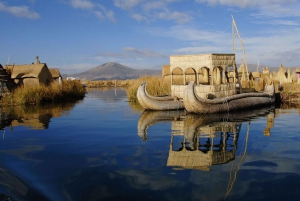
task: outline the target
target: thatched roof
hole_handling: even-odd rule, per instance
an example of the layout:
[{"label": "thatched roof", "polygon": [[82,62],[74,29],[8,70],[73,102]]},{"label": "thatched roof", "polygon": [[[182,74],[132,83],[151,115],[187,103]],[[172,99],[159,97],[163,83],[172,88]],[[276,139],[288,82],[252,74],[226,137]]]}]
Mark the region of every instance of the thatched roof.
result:
[{"label": "thatched roof", "polygon": [[48,66],[44,63],[38,63],[38,64],[20,65],[6,65],[5,68],[6,69],[11,72],[11,77],[12,79],[25,78],[29,78],[29,77],[33,78],[37,78],[41,72],[44,67],[46,67]]},{"label": "thatched roof", "polygon": [[57,78],[62,77],[60,73],[59,69],[55,68],[49,68],[49,70],[53,78]]}]

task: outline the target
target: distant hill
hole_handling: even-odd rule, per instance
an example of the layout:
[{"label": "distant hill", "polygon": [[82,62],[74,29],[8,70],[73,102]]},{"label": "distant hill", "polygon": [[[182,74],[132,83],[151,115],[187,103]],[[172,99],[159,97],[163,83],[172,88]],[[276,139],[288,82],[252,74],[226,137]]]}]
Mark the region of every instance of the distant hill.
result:
[{"label": "distant hill", "polygon": [[148,69],[140,70],[134,69],[115,62],[110,62],[98,66],[81,73],[69,75],[67,76],[72,77],[77,77],[81,80],[110,80],[114,79],[118,80],[133,79],[138,78],[141,76],[149,75],[150,76],[157,75],[161,75],[162,70],[146,70]]}]

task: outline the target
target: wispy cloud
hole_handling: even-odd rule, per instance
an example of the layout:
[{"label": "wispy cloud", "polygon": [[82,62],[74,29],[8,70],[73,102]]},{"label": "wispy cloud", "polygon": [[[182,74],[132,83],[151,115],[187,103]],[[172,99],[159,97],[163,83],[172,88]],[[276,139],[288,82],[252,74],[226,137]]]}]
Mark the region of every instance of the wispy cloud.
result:
[{"label": "wispy cloud", "polygon": [[178,23],[185,23],[190,21],[193,19],[189,11],[182,12],[170,10],[169,5],[170,4],[175,2],[179,0],[171,0],[149,1],[151,2],[144,0],[114,0],[114,5],[126,11],[128,11],[132,18],[138,20],[136,21],[141,21],[143,20],[149,22],[157,20],[157,19],[162,20],[174,21]]},{"label": "wispy cloud", "polygon": [[129,10],[138,5],[142,2],[144,1],[142,0],[114,0],[114,5],[117,7],[119,7],[125,10]]},{"label": "wispy cloud", "polygon": [[165,54],[148,49],[139,49],[132,47],[124,47],[121,52],[101,52],[89,59],[95,60],[99,62],[104,63],[112,61],[121,63],[130,67],[138,69],[160,69],[162,65],[168,63],[169,55],[165,55]]},{"label": "wispy cloud", "polygon": [[201,3],[205,3],[211,6],[217,6],[219,5],[224,6],[237,7],[242,9],[251,8],[258,18],[259,17],[267,16],[272,17],[279,17],[300,16],[300,11],[299,13],[300,6],[300,2],[297,0],[242,0],[195,0],[196,2]]},{"label": "wispy cloud", "polygon": [[70,0],[69,3],[73,8],[78,9],[87,10],[87,11],[92,13],[93,14],[98,18],[101,20],[109,19],[111,22],[116,22],[116,20],[114,17],[114,12],[111,10],[106,9],[103,5],[99,4],[96,4],[89,0]]},{"label": "wispy cloud", "polygon": [[[279,66],[281,62],[289,65],[300,65],[298,56],[299,54],[300,38],[296,33],[300,32],[299,27],[286,29],[284,27],[279,29],[267,29],[262,30],[255,35],[243,35],[242,38],[245,48],[247,57],[249,63],[257,63],[259,60],[262,64],[266,64],[274,66]],[[230,32],[212,31],[198,29],[182,25],[178,26],[169,27],[169,29],[157,28],[152,28],[147,30],[149,34],[162,37],[170,38],[180,44],[184,44],[179,48],[168,51],[171,53],[180,54],[215,53],[232,53],[232,40]],[[238,62],[242,57],[242,52],[238,49],[236,53]],[[240,43],[236,41],[237,49],[240,47]]]},{"label": "wispy cloud", "polygon": [[112,59],[112,60],[127,59],[125,58],[130,59],[135,58],[135,59],[154,58],[167,58],[168,56],[154,51],[149,49],[142,49],[142,50],[134,48],[135,47],[124,47],[122,50],[122,52],[102,52],[97,54],[94,58],[97,59],[105,57],[108,57]]},{"label": "wispy cloud", "polygon": [[31,11],[29,7],[25,6],[6,6],[4,3],[0,2],[0,11],[6,12],[18,17],[24,18],[35,19],[39,19],[40,17],[40,16],[37,12]]}]

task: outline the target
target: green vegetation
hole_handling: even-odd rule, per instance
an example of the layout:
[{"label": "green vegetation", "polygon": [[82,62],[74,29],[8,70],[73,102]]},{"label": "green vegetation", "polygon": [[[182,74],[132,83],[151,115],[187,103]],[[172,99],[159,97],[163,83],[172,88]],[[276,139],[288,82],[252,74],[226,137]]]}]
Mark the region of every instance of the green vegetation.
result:
[{"label": "green vegetation", "polygon": [[130,85],[126,89],[127,96],[130,102],[138,102],[137,99],[137,90],[139,86],[143,81],[147,82],[147,92],[151,95],[155,96],[159,96],[171,94],[171,89],[170,82],[169,80],[165,80],[162,78],[158,76],[143,76],[136,80],[132,81]]},{"label": "green vegetation", "polygon": [[80,81],[76,80],[72,81],[66,81],[64,80],[61,84],[54,82],[50,84],[50,86],[39,85],[33,86],[19,87],[10,93],[0,99],[0,105],[15,105],[34,104],[38,105],[44,103],[57,103],[64,102],[68,100],[81,99],[85,96],[85,90]]}]

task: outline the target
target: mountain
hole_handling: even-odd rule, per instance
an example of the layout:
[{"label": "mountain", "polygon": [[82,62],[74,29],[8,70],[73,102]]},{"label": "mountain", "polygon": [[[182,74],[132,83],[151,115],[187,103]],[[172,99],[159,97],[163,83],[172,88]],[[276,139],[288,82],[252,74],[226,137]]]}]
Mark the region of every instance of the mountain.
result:
[{"label": "mountain", "polygon": [[132,79],[138,78],[138,77],[147,75],[151,76],[156,75],[161,75],[161,70],[147,70],[149,69],[140,70],[134,69],[115,62],[110,62],[98,66],[81,73],[69,75],[67,76],[72,77],[77,77],[81,80],[111,80],[115,79],[119,80]]}]

